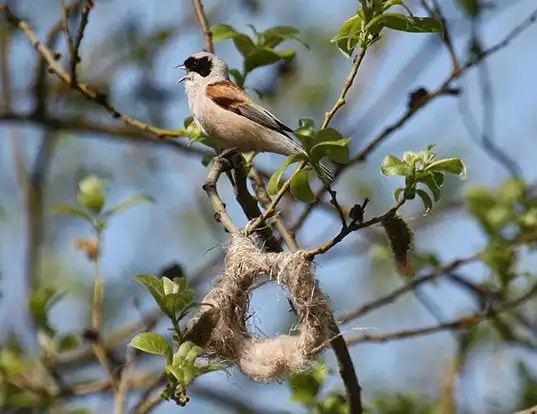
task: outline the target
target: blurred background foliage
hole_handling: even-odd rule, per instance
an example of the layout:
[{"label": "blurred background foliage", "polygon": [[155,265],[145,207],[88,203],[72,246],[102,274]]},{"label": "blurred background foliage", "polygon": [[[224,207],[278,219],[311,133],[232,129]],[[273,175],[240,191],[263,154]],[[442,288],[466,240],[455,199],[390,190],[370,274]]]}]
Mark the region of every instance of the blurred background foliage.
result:
[{"label": "blurred background foliage", "polygon": [[[162,334],[167,332],[149,296],[131,277],[138,273],[185,275],[201,297],[221,266],[227,236],[216,222],[201,186],[208,171],[201,161],[208,149],[195,142],[190,149],[165,142],[155,143],[139,132],[126,129],[104,111],[43,70],[43,64],[24,35],[0,19],[0,261],[1,403],[5,413],[56,412],[60,413],[113,412],[113,396],[91,351],[91,308],[94,268],[74,242],[91,236],[91,226],[70,216],[53,213],[54,204],[75,202],[78,182],[91,173],[107,181],[108,208],[135,194],[148,194],[156,203],[139,204],[111,218],[103,236],[101,271],[104,281],[102,337],[110,351],[115,371],[125,364],[125,346],[136,332],[149,327]],[[393,205],[393,191],[404,183],[380,176],[380,161],[387,155],[420,150],[431,143],[442,157],[461,156],[469,167],[467,183],[446,177],[441,199],[427,217],[420,202],[407,203],[402,212],[416,233],[416,266],[421,273],[484,249],[483,261],[474,262],[413,290],[412,294],[340,326],[346,338],[359,338],[350,349],[363,390],[364,403],[370,413],[508,413],[537,404],[537,300],[530,296],[523,306],[462,331],[440,330],[436,334],[367,343],[361,335],[379,335],[447,323],[469,313],[488,312],[530,290],[537,282],[535,250],[531,247],[509,248],[510,239],[537,229],[535,87],[537,26],[531,26],[518,38],[456,81],[461,94],[437,99],[395,132],[363,162],[348,169],[335,186],[342,204],[350,206],[369,197],[368,215],[381,214]],[[179,129],[189,114],[182,86],[174,85],[180,75],[173,67],[204,46],[191,1],[96,0],[82,44],[79,78],[109,98],[120,111],[160,128]],[[283,24],[296,27],[308,48],[292,43],[297,58],[254,70],[243,86],[294,129],[300,117],[315,119],[318,124],[337,97],[351,64],[330,42],[341,23],[356,13],[355,0],[213,0],[204,2],[210,24],[228,24],[245,34]],[[440,37],[388,31],[371,47],[344,107],[335,118],[334,126],[351,139],[351,154],[355,154],[406,111],[410,93],[419,89],[433,90],[450,74],[451,62]],[[264,385],[245,380],[238,371],[208,373],[192,386],[189,404],[183,408],[163,402],[153,412],[303,412],[336,413],[346,409],[335,357],[328,351],[312,375],[301,374],[287,383]],[[381,229],[374,227],[355,234],[318,260],[318,280],[340,317],[406,283],[394,271]],[[448,0],[441,3],[457,54],[463,62],[496,43],[535,10],[532,0]],[[66,56],[66,41],[61,32],[62,2],[55,0],[21,0],[6,3],[55,49]],[[272,336],[294,324],[282,289],[268,284],[253,293],[251,324],[256,333]],[[334,236],[339,222],[329,209],[318,206],[296,234],[303,247],[314,247]],[[161,367],[154,357],[137,355],[130,402],[133,406]],[[247,223],[227,182],[221,188],[233,220],[241,226]],[[215,52],[236,68],[243,62],[232,42],[218,42]],[[291,226],[305,205],[284,198],[281,213]],[[283,160],[277,155],[261,154],[254,161],[264,171],[273,172]],[[62,394],[56,384],[82,384],[98,382],[96,389]],[[73,10],[67,22],[73,30],[78,24],[82,1],[72,0]],[[46,335],[36,335],[30,311],[43,332],[55,332],[55,343]],[[417,15],[426,15],[421,2],[406,2]]]}]

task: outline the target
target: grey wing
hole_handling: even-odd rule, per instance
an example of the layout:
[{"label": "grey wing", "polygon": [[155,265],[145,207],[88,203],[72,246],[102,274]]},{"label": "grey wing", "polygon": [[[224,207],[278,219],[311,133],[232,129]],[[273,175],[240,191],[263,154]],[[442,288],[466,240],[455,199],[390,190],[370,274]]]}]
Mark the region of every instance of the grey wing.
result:
[{"label": "grey wing", "polygon": [[245,117],[251,120],[268,128],[276,131],[288,137],[292,140],[288,133],[294,131],[280,121],[272,114],[268,111],[262,107],[252,102],[249,103],[236,108],[236,112]]}]

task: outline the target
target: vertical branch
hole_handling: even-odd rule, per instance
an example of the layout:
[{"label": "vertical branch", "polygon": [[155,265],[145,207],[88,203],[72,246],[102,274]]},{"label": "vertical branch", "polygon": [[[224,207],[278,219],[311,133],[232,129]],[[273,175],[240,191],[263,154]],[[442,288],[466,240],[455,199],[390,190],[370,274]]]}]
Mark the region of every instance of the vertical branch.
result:
[{"label": "vertical branch", "polygon": [[206,15],[205,14],[202,2],[202,0],[193,0],[193,6],[201,29],[203,33],[204,39],[204,49],[206,52],[213,53],[214,51],[213,43],[212,38],[212,33],[210,30]]},{"label": "vertical branch", "polygon": [[111,383],[116,391],[118,388],[118,380],[111,363],[101,337],[102,323],[102,305],[104,289],[104,283],[101,272],[102,236],[102,230],[99,228],[96,229],[96,248],[97,250],[94,257],[94,263],[95,275],[93,296],[92,305],[92,330],[93,334],[92,341],[92,345],[94,353],[97,359],[109,378]]},{"label": "vertical branch", "polygon": [[69,65],[70,85],[72,88],[76,88],[78,84],[77,77],[77,71],[76,73],[77,66],[80,61],[79,51],[80,47],[88,21],[89,15],[91,11],[94,6],[93,0],[87,0],[84,8],[82,12],[80,23],[78,27],[76,37],[72,43],[72,47],[70,55]]}]

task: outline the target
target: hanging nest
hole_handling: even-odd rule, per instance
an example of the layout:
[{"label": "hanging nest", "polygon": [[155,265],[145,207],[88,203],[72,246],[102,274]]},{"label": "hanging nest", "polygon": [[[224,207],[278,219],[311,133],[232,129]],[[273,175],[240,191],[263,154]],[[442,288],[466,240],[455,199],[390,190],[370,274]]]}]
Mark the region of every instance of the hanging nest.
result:
[{"label": "hanging nest", "polygon": [[[304,251],[273,253],[266,253],[249,237],[238,233],[231,236],[224,267],[213,288],[204,298],[199,312],[190,323],[187,335],[188,339],[201,346],[208,357],[221,362],[234,363],[251,380],[259,382],[267,382],[276,380],[287,374],[307,370],[317,354],[324,346],[330,336],[329,325],[331,311],[325,296],[319,288],[314,272],[312,263],[304,257]],[[297,336],[283,335],[270,339],[260,338],[249,332],[246,326],[246,317],[249,305],[249,290],[255,279],[264,275],[286,288],[298,313],[300,332]]]}]

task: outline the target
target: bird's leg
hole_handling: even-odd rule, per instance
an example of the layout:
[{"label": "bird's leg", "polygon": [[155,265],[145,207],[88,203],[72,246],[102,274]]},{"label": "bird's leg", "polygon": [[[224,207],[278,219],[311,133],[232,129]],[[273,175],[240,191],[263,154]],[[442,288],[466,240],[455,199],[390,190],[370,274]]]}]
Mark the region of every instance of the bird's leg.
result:
[{"label": "bird's leg", "polygon": [[223,169],[222,171],[226,173],[233,187],[235,186],[235,182],[233,177],[231,171],[241,166],[242,161],[242,157],[241,153],[240,148],[236,147],[232,147],[223,151],[217,155],[217,159],[222,165]]}]

